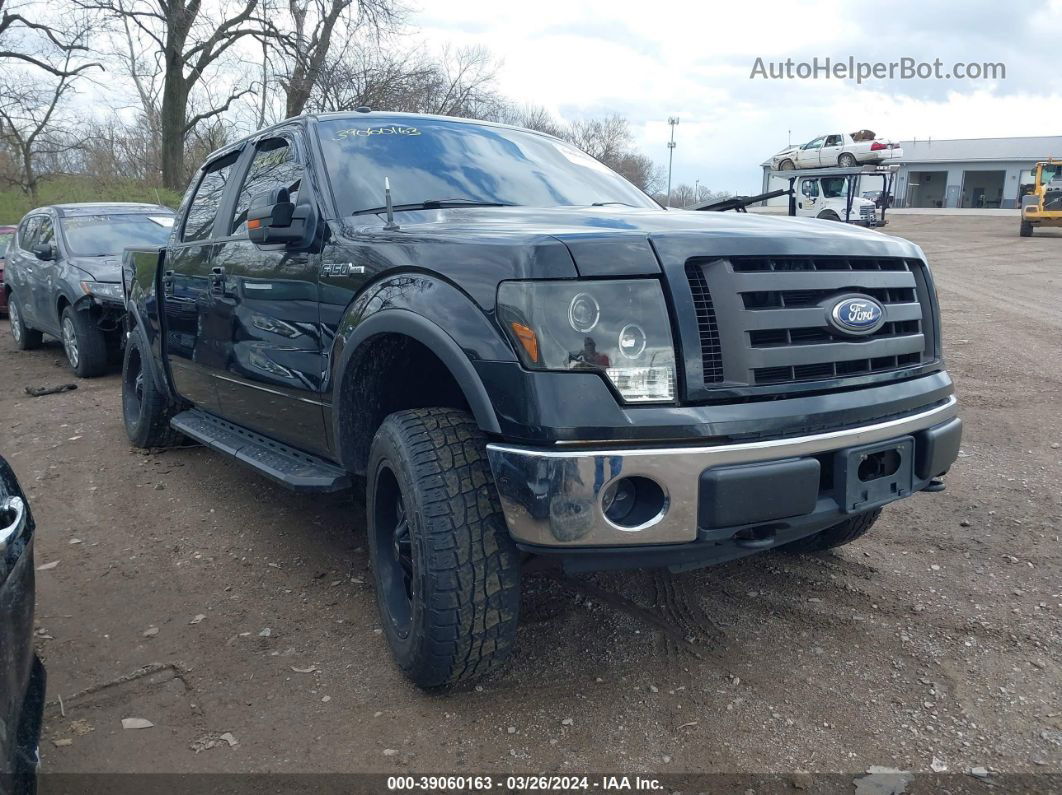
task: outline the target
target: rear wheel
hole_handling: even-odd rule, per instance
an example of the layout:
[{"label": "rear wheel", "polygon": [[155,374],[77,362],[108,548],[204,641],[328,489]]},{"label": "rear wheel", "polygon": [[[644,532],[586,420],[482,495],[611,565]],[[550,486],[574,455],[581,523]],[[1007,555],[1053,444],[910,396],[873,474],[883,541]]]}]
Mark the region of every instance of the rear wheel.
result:
[{"label": "rear wheel", "polygon": [[1032,236],[1033,232],[1033,228],[1031,223],[1022,220],[1020,227],[1020,236],[1024,237],[1028,237]]},{"label": "rear wheel", "polygon": [[798,553],[823,551],[844,545],[852,542],[866,534],[871,528],[881,514],[881,509],[879,508],[855,516],[810,536],[788,543],[780,548],[785,551]]},{"label": "rear wheel", "polygon": [[139,334],[135,331],[130,336],[125,348],[122,372],[122,398],[123,418],[128,438],[134,445],[143,448],[176,446],[181,440],[181,435],[170,427],[169,422],[174,412],[165,395],[158,389],[146,363],[146,357],[151,354],[145,350]]},{"label": "rear wheel", "polygon": [[70,366],[79,377],[88,378],[100,375],[105,371],[107,363],[107,343],[104,333],[95,323],[89,312],[77,310],[68,305],[63,311],[61,318],[61,339]]},{"label": "rear wheel", "polygon": [[9,314],[10,330],[17,349],[22,350],[31,350],[37,348],[42,344],[43,336],[42,332],[32,329],[25,325],[20,299],[16,294],[10,294],[9,299]]},{"label": "rear wheel", "polygon": [[412,681],[422,688],[437,688],[480,676],[502,665],[514,645],[519,609],[520,555],[507,531],[486,456],[485,439],[470,414],[445,407],[401,411],[389,416],[377,431],[371,447],[367,484],[367,510],[370,555],[383,630],[397,664]]},{"label": "rear wheel", "polygon": [[779,170],[786,171],[794,170],[795,166],[794,162],[790,159],[784,159],[779,165]]},{"label": "rear wheel", "polygon": [[838,165],[843,168],[852,168],[857,166],[857,161],[854,155],[848,152],[842,152],[838,159]]}]

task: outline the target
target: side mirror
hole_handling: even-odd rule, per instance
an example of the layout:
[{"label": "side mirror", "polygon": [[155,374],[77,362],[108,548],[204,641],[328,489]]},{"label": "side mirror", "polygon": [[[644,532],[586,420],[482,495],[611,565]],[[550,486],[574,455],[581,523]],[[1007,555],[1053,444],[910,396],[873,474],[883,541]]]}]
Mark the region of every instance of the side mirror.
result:
[{"label": "side mirror", "polygon": [[308,246],[312,240],[316,230],[316,216],[311,207],[307,205],[296,206],[291,200],[289,190],[284,187],[275,187],[270,190],[256,195],[252,200],[247,215],[246,227],[250,241],[259,246],[298,248]]},{"label": "side mirror", "polygon": [[55,251],[53,246],[49,244],[41,244],[33,247],[33,252],[38,260],[45,261],[52,261],[55,257]]}]

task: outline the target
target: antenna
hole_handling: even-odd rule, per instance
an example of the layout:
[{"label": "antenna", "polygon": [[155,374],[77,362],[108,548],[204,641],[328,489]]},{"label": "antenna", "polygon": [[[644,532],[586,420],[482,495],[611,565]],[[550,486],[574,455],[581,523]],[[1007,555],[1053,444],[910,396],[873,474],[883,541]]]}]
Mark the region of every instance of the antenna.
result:
[{"label": "antenna", "polygon": [[387,221],[383,229],[389,231],[396,231],[400,228],[394,221],[392,199],[390,189],[389,178],[385,176],[385,200]]}]

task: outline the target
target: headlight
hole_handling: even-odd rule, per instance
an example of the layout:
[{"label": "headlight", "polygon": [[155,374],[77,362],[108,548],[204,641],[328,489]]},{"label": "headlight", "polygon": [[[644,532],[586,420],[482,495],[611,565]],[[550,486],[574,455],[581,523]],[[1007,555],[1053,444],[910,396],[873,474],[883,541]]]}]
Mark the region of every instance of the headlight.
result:
[{"label": "headlight", "polygon": [[675,394],[675,356],[667,311],[659,281],[646,279],[614,281],[511,281],[500,284],[498,295],[498,317],[513,340],[524,366],[539,370],[590,370],[605,374],[626,402],[652,402],[673,401]]},{"label": "headlight", "polygon": [[103,298],[107,298],[122,301],[124,297],[121,283],[112,283],[89,281],[81,281],[81,288],[86,295],[91,295]]}]

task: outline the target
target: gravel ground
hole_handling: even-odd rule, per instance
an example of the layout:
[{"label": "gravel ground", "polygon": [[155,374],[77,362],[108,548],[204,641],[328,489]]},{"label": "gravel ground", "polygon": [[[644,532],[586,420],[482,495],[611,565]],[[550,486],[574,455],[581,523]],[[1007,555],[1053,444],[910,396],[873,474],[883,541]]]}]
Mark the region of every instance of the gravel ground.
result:
[{"label": "gravel ground", "polygon": [[[943,494],[922,494],[893,506],[865,539],[825,556],[762,555],[719,567],[676,575],[654,571],[567,578],[539,574],[526,580],[517,650],[511,667],[471,689],[427,696],[407,684],[390,662],[373,600],[361,499],[293,495],[213,452],[194,447],[147,454],[129,447],[120,418],[119,375],[80,381],[76,391],[32,399],[23,387],[73,382],[56,342],[32,353],[15,352],[5,325],[0,349],[0,449],[17,471],[38,521],[37,555],[38,579],[37,645],[49,672],[49,699],[42,753],[44,771],[397,772],[862,772],[874,764],[927,772],[935,762],[954,772],[1058,772],[1062,766],[1062,560],[1060,544],[1062,234],[1020,239],[1013,219],[902,216],[888,230],[921,244],[934,267],[943,307],[946,351],[967,426],[963,451]],[[122,729],[123,718],[146,718],[152,729]]]}]

